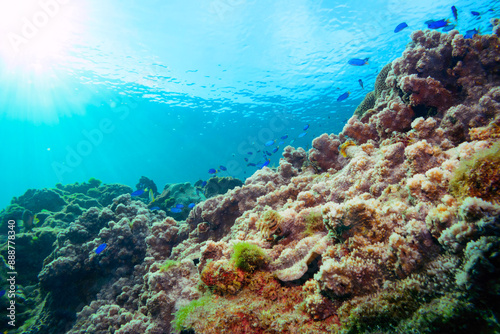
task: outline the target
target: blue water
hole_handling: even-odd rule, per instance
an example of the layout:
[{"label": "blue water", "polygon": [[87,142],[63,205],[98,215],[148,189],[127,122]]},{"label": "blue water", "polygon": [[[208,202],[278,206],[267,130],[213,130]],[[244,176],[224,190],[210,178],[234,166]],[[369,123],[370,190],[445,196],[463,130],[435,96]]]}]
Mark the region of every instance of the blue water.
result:
[{"label": "blue water", "polygon": [[[498,1],[364,1],[327,1],[299,0],[276,1],[250,0],[167,1],[153,0],[68,1],[56,0],[42,2],[26,0],[19,4],[0,4],[0,89],[1,176],[0,207],[5,207],[13,196],[19,196],[29,188],[53,187],[57,183],[83,182],[94,176],[106,183],[116,182],[134,186],[142,175],[154,180],[161,190],[166,183],[191,182],[209,178],[208,169],[226,165],[228,171],[219,173],[244,179],[256,171],[243,158],[257,164],[264,161],[261,150],[272,151],[277,145],[265,147],[263,143],[288,135],[287,139],[271,157],[270,166],[277,165],[283,148],[293,140],[292,146],[310,148],[311,140],[322,133],[338,133],[366,93],[372,90],[376,76],[382,67],[402,54],[412,31],[426,28],[424,21],[449,18],[461,33],[477,27],[483,33],[491,33],[490,19],[500,12]],[[360,67],[347,65],[349,59],[370,57],[368,65]],[[394,28],[404,20],[410,26],[395,35]],[[459,20],[455,23],[450,8],[453,4],[459,9]],[[351,93],[347,100],[338,103],[336,98],[347,91]],[[306,124],[311,124],[305,136],[298,138]],[[470,15],[471,10],[482,12],[480,17]],[[363,79],[365,90],[361,89],[357,79]]]}]

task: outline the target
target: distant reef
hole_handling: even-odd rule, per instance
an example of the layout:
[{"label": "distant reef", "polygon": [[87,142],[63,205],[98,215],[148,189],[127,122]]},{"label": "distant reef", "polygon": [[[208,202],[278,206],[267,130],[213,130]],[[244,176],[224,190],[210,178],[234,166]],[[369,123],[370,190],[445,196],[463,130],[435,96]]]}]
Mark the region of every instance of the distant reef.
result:
[{"label": "distant reef", "polygon": [[[135,187],[139,189],[149,189],[153,190],[154,201],[150,200],[146,191],[142,196],[131,197],[132,187],[119,184],[104,184],[99,180],[92,178],[87,182],[64,185],[58,183],[53,189],[29,189],[22,196],[12,198],[10,206],[0,212],[0,252],[3,265],[0,271],[1,290],[10,290],[7,282],[8,274],[9,247],[6,242],[10,225],[8,221],[14,221],[16,260],[17,307],[16,315],[19,333],[65,333],[76,319],[76,313],[81,305],[89,300],[89,295],[94,297],[105,282],[109,282],[107,275],[113,270],[119,268],[123,261],[133,263],[144,260],[145,250],[140,248],[145,236],[139,237],[139,242],[136,235],[129,241],[132,248],[137,242],[137,250],[131,253],[133,258],[117,260],[114,265],[103,272],[104,267],[99,263],[96,269],[92,258],[84,259],[89,254],[96,256],[95,249],[105,242],[97,237],[102,228],[114,224],[102,216],[92,223],[84,221],[90,219],[91,212],[97,213],[117,205],[118,198],[128,197],[130,203],[140,206],[153,217],[165,218],[171,216],[180,221],[185,220],[194,205],[211,197],[242,185],[243,181],[230,177],[213,177],[202,187],[202,181],[197,182],[195,187],[189,183],[167,184],[161,194],[157,194],[157,187],[153,181],[143,176]],[[80,248],[80,260],[88,263],[82,269],[77,262],[56,256],[59,246],[67,240]],[[0,301],[2,319],[0,323],[4,328],[8,328],[6,313],[9,301],[4,296]],[[105,253],[110,252],[126,242],[116,235],[119,240],[116,246],[110,244]],[[75,286],[75,281],[85,285],[85,291],[81,290],[82,286]],[[179,212],[172,212],[171,209],[183,205]],[[77,250],[73,249],[70,257],[74,257]],[[51,317],[50,322],[45,319]],[[49,326],[56,326],[49,330]]]},{"label": "distant reef", "polygon": [[[457,32],[416,31],[402,56],[383,68],[378,87],[349,120],[340,134],[323,134],[313,140],[311,150],[287,146],[277,168],[263,167],[241,184],[234,180],[214,178],[206,183],[168,184],[160,194],[156,190],[131,197],[135,189],[121,185],[102,185],[96,180],[48,189],[28,191],[0,214],[3,229],[9,219],[27,221],[18,229],[16,257],[19,282],[17,299],[18,333],[457,333],[500,333],[500,168],[500,26],[495,26],[493,35],[476,35],[467,40]],[[135,188],[154,188],[144,178]],[[4,295],[0,301],[4,313],[9,301]],[[0,273],[4,283],[7,271],[5,265]],[[0,253],[7,259],[5,244]]]}]

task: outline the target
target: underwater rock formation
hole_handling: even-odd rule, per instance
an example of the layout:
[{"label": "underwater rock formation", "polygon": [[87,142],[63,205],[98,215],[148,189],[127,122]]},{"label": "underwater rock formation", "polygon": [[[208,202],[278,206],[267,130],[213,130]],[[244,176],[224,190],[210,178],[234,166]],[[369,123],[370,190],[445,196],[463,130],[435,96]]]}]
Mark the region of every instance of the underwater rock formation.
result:
[{"label": "underwater rock formation", "polygon": [[208,198],[212,197],[217,195],[224,194],[228,191],[244,184],[242,181],[236,178],[230,177],[220,177],[216,176],[209,179],[208,180],[206,185],[204,189],[204,195]]},{"label": "underwater rock formation", "polygon": [[[167,217],[167,210],[150,210],[151,205],[121,193],[105,206],[92,188],[68,202],[63,185],[51,191],[65,201],[56,208],[66,226],[57,236],[55,249],[44,259],[36,288],[20,287],[28,303],[38,299],[40,307],[25,315],[23,331],[35,333],[180,333],[395,333],[498,332],[500,268],[500,200],[498,191],[500,144],[500,44],[498,35],[476,35],[468,40],[454,30],[448,34],[416,31],[403,56],[386,68],[385,86],[368,111],[352,117],[339,134],[324,134],[316,138],[310,151],[286,147],[278,169],[262,168],[240,185],[205,200],[191,184],[168,185],[156,200],[166,208],[196,200],[197,206],[178,217]],[[3,214],[23,214],[28,203],[18,199]],[[99,202],[93,208],[82,205],[88,197]],[[39,233],[36,224],[29,233]],[[46,227],[52,213],[43,221]],[[34,215],[40,208],[30,207]],[[103,252],[96,250],[105,243]]]},{"label": "underwater rock formation", "polygon": [[[201,206],[188,217],[192,231],[189,238],[174,248],[171,259],[200,258],[197,271],[211,280],[202,279],[208,290],[222,296],[214,300],[209,294],[179,311],[179,328],[192,328],[197,333],[216,333],[226,330],[236,333],[283,332],[399,332],[410,331],[438,333],[447,327],[461,332],[467,328],[498,328],[499,324],[487,314],[499,311],[493,300],[498,297],[497,292],[486,289],[486,284],[499,285],[491,274],[499,272],[498,254],[491,253],[497,243],[500,220],[497,189],[498,168],[491,168],[498,157],[499,88],[500,78],[498,35],[477,36],[467,40],[457,33],[415,32],[412,36],[413,44],[378,77],[386,76],[384,92],[376,98],[370,111],[351,118],[340,135],[322,135],[313,141],[313,148],[308,152],[286,148],[277,171],[265,168],[251,176],[242,187],[221,197],[215,197],[219,205]],[[243,240],[260,247],[269,260],[258,272],[239,275],[231,261],[234,244]],[[208,230],[208,238],[200,238],[200,224],[205,222],[223,230],[221,234]],[[228,273],[225,280],[212,280],[222,270]],[[353,139],[357,145],[342,146],[348,138]],[[244,199],[235,195],[248,192]]]},{"label": "underwater rock formation", "polygon": [[[13,220],[17,222],[16,226],[18,229],[29,230],[35,227],[53,227],[62,228],[66,227],[87,209],[93,207],[97,207],[101,208],[111,204],[113,199],[122,194],[130,193],[133,190],[128,186],[117,184],[109,184],[101,185],[101,181],[91,177],[88,182],[69,184],[68,185],[56,184],[56,188],[39,190],[35,189],[29,189],[22,196],[12,198],[11,204],[0,212],[0,229],[4,234],[7,229],[7,224],[8,220]],[[39,220],[32,222],[33,226],[25,226],[27,222],[22,222],[27,219],[22,215],[27,211]]]},{"label": "underwater rock formation", "polygon": [[382,92],[388,89],[386,82],[385,82],[388,74],[392,67],[392,63],[390,63],[385,65],[377,76],[375,83],[375,89],[367,94],[364,99],[356,109],[354,115],[361,117],[366,112],[370,109],[372,109],[375,105],[376,100],[381,97]]}]

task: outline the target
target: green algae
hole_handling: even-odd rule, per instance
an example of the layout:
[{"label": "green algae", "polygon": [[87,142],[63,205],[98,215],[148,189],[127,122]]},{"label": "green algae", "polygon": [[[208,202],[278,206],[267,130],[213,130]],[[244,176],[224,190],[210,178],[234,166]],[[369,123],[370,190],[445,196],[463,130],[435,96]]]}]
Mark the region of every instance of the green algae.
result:
[{"label": "green algae", "polygon": [[212,297],[210,295],[206,295],[198,299],[193,300],[188,304],[182,307],[176,312],[173,314],[175,318],[172,322],[173,327],[178,331],[185,329],[184,323],[189,317],[195,309],[203,307],[211,301]]},{"label": "green algae", "polygon": [[248,272],[252,272],[259,268],[267,262],[267,257],[265,253],[261,248],[256,245],[251,244],[246,242],[239,242],[233,246],[234,252],[232,256],[232,261],[234,261],[235,267],[244,271]]},{"label": "green algae", "polygon": [[161,272],[165,272],[167,271],[171,268],[176,266],[180,264],[180,262],[179,261],[171,260],[166,260],[162,266],[161,265],[160,270]]},{"label": "green algae", "polygon": [[305,218],[306,229],[305,232],[306,235],[310,235],[314,234],[314,233],[325,229],[325,227],[323,223],[323,217],[321,213],[315,211],[311,211]]}]

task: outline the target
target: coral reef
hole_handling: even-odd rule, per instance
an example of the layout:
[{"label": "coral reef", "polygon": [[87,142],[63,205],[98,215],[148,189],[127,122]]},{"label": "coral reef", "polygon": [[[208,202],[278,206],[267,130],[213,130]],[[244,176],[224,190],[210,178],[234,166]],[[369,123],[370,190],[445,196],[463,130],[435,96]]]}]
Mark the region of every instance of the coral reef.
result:
[{"label": "coral reef", "polygon": [[490,201],[497,201],[500,197],[500,176],[498,173],[498,167],[500,163],[500,142],[495,142],[491,148],[477,152],[469,159],[462,160],[454,172],[450,184],[451,192],[455,197],[460,198],[465,196],[478,197]]},{"label": "coral reef", "polygon": [[[378,77],[371,108],[353,115],[340,134],[324,134],[314,139],[310,150],[287,146],[277,168],[262,167],[242,184],[227,186],[224,191],[203,189],[201,183],[168,185],[152,204],[130,198],[131,188],[101,185],[97,181],[52,189],[30,190],[1,212],[1,219],[27,220],[19,239],[26,252],[39,252],[19,289],[22,332],[69,333],[385,333],[499,332],[500,223],[499,184],[500,51],[498,35],[477,35],[467,40],[455,30],[445,34],[435,31],[415,31],[404,55],[385,67]],[[179,203],[182,210],[175,215],[168,210]],[[210,180],[214,185],[227,182],[215,177]],[[188,203],[197,203],[192,210],[185,209]],[[41,222],[30,224],[36,214]],[[105,244],[103,252],[95,251]],[[159,205],[163,210],[150,210]],[[33,273],[38,270],[38,283]]]},{"label": "coral reef", "polygon": [[[185,220],[190,212],[189,204],[194,203],[196,204],[205,200],[206,198],[199,190],[187,181],[186,183],[169,184],[165,185],[164,189],[161,194],[157,196],[154,202],[146,201],[149,208],[158,207],[166,212],[166,214],[178,220]],[[170,209],[176,207],[176,205],[182,205],[182,208],[180,212],[174,212]]]},{"label": "coral reef", "polygon": [[227,191],[243,185],[242,181],[236,178],[230,177],[222,177],[214,176],[208,180],[206,185],[204,188],[204,194],[206,198],[210,198],[217,195],[225,194]]},{"label": "coral reef", "polygon": [[362,117],[366,112],[374,107],[377,100],[381,96],[382,92],[388,89],[388,87],[385,82],[388,74],[392,67],[392,62],[384,66],[377,76],[375,83],[375,89],[367,94],[362,102],[358,106],[354,112],[355,116]]},{"label": "coral reef", "polygon": [[141,177],[138,184],[136,184],[136,189],[140,189],[144,190],[147,189],[149,190],[150,188],[155,196],[159,193],[158,192],[157,187],[153,180],[150,179],[144,176],[141,176]]}]

